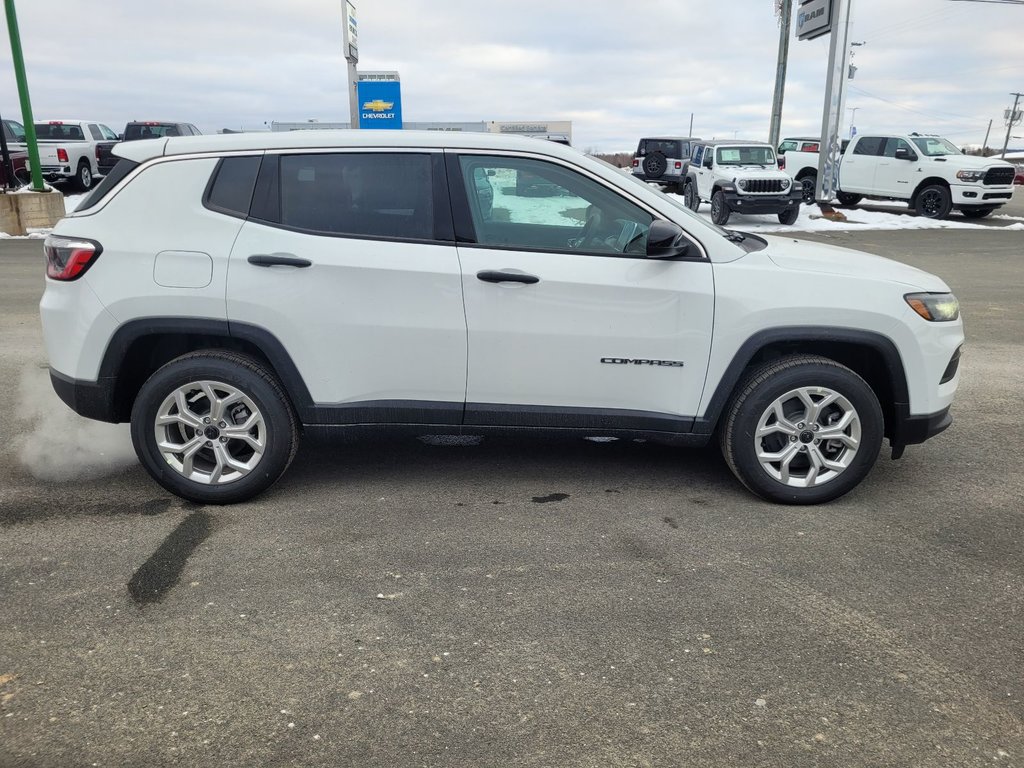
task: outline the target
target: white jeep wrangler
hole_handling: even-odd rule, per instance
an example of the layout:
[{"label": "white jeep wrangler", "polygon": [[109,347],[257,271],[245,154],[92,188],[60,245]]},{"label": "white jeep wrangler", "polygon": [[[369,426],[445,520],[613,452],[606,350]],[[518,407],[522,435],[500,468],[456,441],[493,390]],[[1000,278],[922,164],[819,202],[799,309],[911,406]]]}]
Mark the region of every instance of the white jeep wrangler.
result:
[{"label": "white jeep wrangler", "polygon": [[[942,279],[888,259],[817,244],[725,232],[632,176],[553,142],[491,134],[364,131],[301,131],[191,137],[120,143],[114,151],[124,160],[45,240],[46,280],[41,313],[53,387],[81,415],[110,422],[129,422],[138,457],[157,483],[180,496],[207,504],[248,500],[276,482],[294,457],[301,434],[543,434],[640,438],[692,447],[718,442],[730,467],[748,488],[769,500],[805,504],[829,501],[851,490],[869,473],[886,436],[895,456],[948,427],[964,333],[957,302]],[[552,187],[551,195],[517,195],[519,174]]]},{"label": "white jeep wrangler", "polygon": [[717,141],[695,144],[684,188],[684,198],[688,207],[695,212],[702,201],[710,201],[712,222],[725,226],[732,213],[749,214],[777,214],[781,224],[791,225],[798,219],[802,197],[800,189],[795,188],[789,175],[779,169],[774,149],[767,144],[738,141]]}]

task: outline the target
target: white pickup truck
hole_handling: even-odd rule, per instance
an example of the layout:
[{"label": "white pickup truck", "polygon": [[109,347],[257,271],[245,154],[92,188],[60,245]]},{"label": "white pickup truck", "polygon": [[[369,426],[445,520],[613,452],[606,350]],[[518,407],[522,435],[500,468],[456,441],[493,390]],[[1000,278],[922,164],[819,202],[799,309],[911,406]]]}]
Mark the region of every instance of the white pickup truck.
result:
[{"label": "white pickup truck", "polygon": [[[40,153],[40,169],[46,181],[71,181],[80,191],[91,189],[94,177],[105,175],[117,160],[111,153],[111,149],[118,141],[117,134],[104,124],[86,120],[48,120],[34,123]],[[18,149],[26,148],[26,144],[15,144]]]},{"label": "white pickup truck", "polygon": [[[837,198],[842,205],[853,205],[865,198],[906,201],[922,216],[939,219],[946,218],[954,208],[968,218],[983,218],[1011,200],[1013,195],[1014,167],[1010,164],[994,158],[966,155],[948,140],[937,136],[910,133],[905,135],[875,134],[860,136],[851,141],[840,159]],[[813,202],[820,154],[789,150],[785,157],[785,171],[803,186],[805,202]]]}]

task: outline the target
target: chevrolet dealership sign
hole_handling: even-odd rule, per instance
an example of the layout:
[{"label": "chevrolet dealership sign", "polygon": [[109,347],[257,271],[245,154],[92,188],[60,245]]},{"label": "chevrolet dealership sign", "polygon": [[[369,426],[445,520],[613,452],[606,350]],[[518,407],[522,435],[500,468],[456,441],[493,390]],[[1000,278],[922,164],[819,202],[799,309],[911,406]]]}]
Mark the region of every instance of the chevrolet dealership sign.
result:
[{"label": "chevrolet dealership sign", "polygon": [[359,125],[360,129],[399,129],[403,128],[401,104],[400,82],[396,81],[365,80],[358,82]]}]

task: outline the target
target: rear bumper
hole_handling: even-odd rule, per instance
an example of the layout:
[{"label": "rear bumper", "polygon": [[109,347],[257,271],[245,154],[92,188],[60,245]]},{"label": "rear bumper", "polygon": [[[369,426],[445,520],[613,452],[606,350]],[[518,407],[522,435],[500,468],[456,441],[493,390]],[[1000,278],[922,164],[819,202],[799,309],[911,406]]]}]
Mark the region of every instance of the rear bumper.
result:
[{"label": "rear bumper", "polygon": [[649,183],[670,185],[683,184],[686,179],[686,175],[685,170],[678,173],[671,173],[667,172],[660,177],[656,178],[649,178],[642,172],[639,173],[633,172],[633,176],[641,180]]},{"label": "rear bumper", "polygon": [[74,411],[85,418],[114,423],[119,422],[114,407],[114,390],[115,380],[102,378],[92,382],[73,379],[51,369],[50,376],[52,386],[59,398]]}]

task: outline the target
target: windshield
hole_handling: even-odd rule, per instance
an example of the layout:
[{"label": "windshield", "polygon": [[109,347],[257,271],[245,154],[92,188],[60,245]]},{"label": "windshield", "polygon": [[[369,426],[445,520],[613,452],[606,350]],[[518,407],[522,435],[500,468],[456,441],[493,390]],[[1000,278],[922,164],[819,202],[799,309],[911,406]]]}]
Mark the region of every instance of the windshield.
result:
[{"label": "windshield", "polygon": [[774,151],[770,147],[752,146],[731,146],[727,147],[719,147],[716,151],[718,165],[758,165],[767,166],[776,164]]},{"label": "windshield", "polygon": [[912,140],[925,156],[961,155],[962,153],[958,148],[946,139],[939,137],[912,137]]}]

